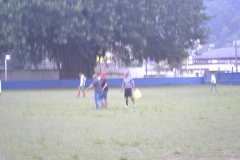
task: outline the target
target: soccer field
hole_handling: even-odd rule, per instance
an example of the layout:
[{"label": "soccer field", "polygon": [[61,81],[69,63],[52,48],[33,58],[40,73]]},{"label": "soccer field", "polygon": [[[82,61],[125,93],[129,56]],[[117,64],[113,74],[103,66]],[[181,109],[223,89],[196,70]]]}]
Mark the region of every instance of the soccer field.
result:
[{"label": "soccer field", "polygon": [[130,108],[125,109],[125,101],[119,88],[110,88],[108,96],[109,102],[109,109],[94,110],[93,90],[86,91],[86,98],[75,98],[77,94],[77,89],[21,90],[3,90],[0,99],[0,160],[102,160],[160,160],[164,159],[179,160],[195,159],[208,160],[235,160],[240,159],[240,86],[218,86],[219,92],[210,93],[210,86],[204,85],[187,85],[185,86],[172,86],[139,88],[143,96],[137,100],[137,107],[134,108],[130,100],[129,103]]}]

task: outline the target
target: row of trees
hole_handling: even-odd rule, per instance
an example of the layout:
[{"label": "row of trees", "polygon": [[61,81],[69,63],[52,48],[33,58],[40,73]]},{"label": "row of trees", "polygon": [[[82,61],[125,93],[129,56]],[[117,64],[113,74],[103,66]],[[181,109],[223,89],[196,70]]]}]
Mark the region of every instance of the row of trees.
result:
[{"label": "row of trees", "polygon": [[148,58],[154,59],[155,61],[166,60],[171,64],[176,64],[180,62],[188,56],[186,50],[192,47],[194,41],[199,39],[201,43],[205,43],[209,32],[205,26],[210,17],[204,12],[205,8],[203,0],[148,0],[56,0],[0,0],[0,54],[10,53],[17,56],[23,62],[29,61],[36,66],[47,56],[54,60],[60,70],[60,78],[69,78],[76,77],[79,71],[84,72],[88,77],[92,74],[96,65],[96,60],[97,56],[104,56],[106,51],[111,48],[115,54],[118,54],[117,48],[127,45],[131,46],[136,59],[142,60]]}]

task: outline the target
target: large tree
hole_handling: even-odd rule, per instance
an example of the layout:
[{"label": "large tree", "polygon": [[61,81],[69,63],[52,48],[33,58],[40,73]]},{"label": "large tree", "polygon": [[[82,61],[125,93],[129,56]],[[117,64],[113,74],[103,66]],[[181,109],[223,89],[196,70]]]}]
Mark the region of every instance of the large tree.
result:
[{"label": "large tree", "polygon": [[209,17],[204,12],[205,6],[202,0],[194,0],[196,1],[188,0],[180,0],[176,1],[172,0],[163,0],[158,2],[158,6],[161,7],[157,16],[157,23],[159,30],[159,34],[156,39],[161,42],[161,48],[159,48],[162,54],[155,55],[160,58],[158,59],[166,58],[170,64],[173,63],[180,62],[188,56],[187,50],[193,47],[195,41],[200,40],[201,43],[205,43],[208,35],[210,31],[206,28],[204,26],[209,19]]},{"label": "large tree", "polygon": [[[193,2],[190,0],[181,0],[177,1],[171,0],[153,0],[149,1],[143,0],[123,0],[119,1],[113,0],[19,0],[0,0],[0,45],[1,53],[5,53],[10,51],[16,53],[21,57],[36,66],[43,60],[46,55],[55,61],[60,71],[60,78],[75,78],[80,70],[89,76],[94,72],[97,56],[105,56],[105,51],[110,48],[117,49],[116,44],[121,44],[120,47],[131,46],[135,57],[141,60],[149,57],[157,61],[166,59],[171,63],[179,62],[187,56],[186,49],[191,48],[194,40],[200,39],[204,43],[208,34],[206,28],[202,27],[208,18],[204,12],[204,6],[202,0],[197,0]],[[127,58],[124,54],[121,58]]]}]

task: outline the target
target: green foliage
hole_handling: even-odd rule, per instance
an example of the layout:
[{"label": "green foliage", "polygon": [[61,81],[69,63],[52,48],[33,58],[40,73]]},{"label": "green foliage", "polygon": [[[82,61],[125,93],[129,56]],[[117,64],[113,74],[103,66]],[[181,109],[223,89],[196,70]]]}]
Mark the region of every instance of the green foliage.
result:
[{"label": "green foliage", "polygon": [[223,0],[213,1],[205,0],[205,3],[207,7],[207,8],[206,12],[210,15],[215,17],[210,21],[209,22],[208,26],[210,26],[212,32],[209,41],[209,43],[215,43],[217,48],[218,47],[225,47],[231,45],[232,45],[233,40],[239,40],[240,38],[240,16],[239,18],[240,12],[239,10],[240,6],[240,1],[230,0]]},{"label": "green foliage", "polygon": [[[125,51],[125,46],[128,45],[132,47],[134,57],[140,60],[150,58],[156,61],[167,59],[169,63],[179,63],[184,58],[188,56],[185,50],[193,45],[192,40],[200,39],[202,43],[205,42],[208,34],[207,29],[202,26],[209,18],[204,12],[205,9],[202,0],[190,1],[192,0],[181,0],[176,2],[172,0],[153,0],[149,1],[141,0],[123,0],[119,1],[115,0],[37,0],[0,0],[0,51],[2,55],[8,52],[16,53],[23,62],[31,62],[37,68],[38,64],[47,56],[57,64],[61,74],[61,78],[74,78],[80,70],[88,76],[93,73],[96,62],[96,57],[100,56],[104,57],[107,49],[112,48],[114,53],[126,63],[130,64],[130,56],[127,54],[122,54],[121,50]],[[115,46],[116,42],[122,45]]]}]

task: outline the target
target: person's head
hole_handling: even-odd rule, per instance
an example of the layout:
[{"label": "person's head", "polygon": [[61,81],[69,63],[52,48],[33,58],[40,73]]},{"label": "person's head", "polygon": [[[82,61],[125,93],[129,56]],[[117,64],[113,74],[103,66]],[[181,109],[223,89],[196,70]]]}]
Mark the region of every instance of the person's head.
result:
[{"label": "person's head", "polygon": [[129,74],[127,71],[125,74],[124,72],[124,78],[127,78]]},{"label": "person's head", "polygon": [[107,77],[106,76],[106,73],[104,72],[103,72],[99,75],[103,78]]},{"label": "person's head", "polygon": [[81,77],[82,73],[80,71],[79,73],[79,77]]},{"label": "person's head", "polygon": [[93,74],[92,78],[95,79],[97,78],[97,75],[95,74]]}]

